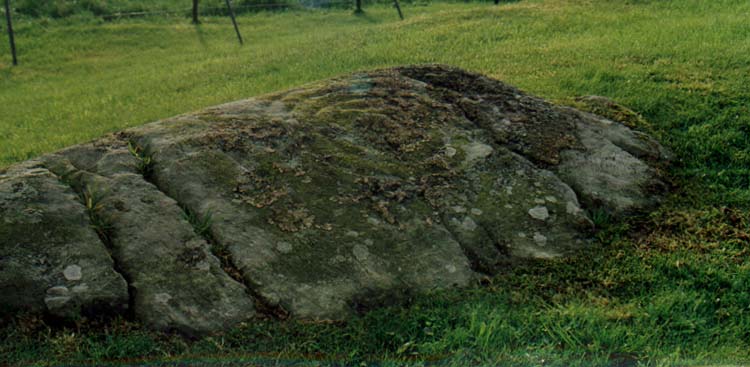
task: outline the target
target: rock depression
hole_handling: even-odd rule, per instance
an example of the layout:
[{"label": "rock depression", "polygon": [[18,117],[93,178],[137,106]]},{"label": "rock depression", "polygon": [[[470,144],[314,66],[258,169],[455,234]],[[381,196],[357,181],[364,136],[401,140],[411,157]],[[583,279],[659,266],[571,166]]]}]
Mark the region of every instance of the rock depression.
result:
[{"label": "rock depression", "polygon": [[221,330],[260,314],[311,319],[342,319],[358,309],[388,303],[405,296],[470,284],[479,275],[491,275],[519,260],[553,258],[592,247],[590,211],[602,211],[617,216],[654,207],[664,186],[655,165],[665,158],[658,142],[617,122],[570,108],[553,105],[495,80],[446,66],[428,65],[358,73],[278,93],[223,105],[138,127],[3,169],[0,181],[0,315],[30,311],[61,317],[127,314],[155,328],[197,334]]}]

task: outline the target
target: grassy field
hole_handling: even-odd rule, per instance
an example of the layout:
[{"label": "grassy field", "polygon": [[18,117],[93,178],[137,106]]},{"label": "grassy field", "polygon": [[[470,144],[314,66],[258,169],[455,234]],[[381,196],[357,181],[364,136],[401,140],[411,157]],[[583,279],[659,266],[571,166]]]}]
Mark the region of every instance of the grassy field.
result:
[{"label": "grassy field", "polygon": [[640,112],[654,126],[651,132],[673,151],[676,158],[670,172],[677,188],[665,206],[644,217],[605,225],[599,233],[602,249],[581,256],[520,266],[470,290],[424,296],[407,305],[370,312],[345,324],[307,324],[269,320],[243,326],[224,335],[195,340],[148,332],[136,324],[124,321],[53,329],[33,318],[18,320],[0,330],[0,364],[96,364],[121,361],[204,361],[253,360],[262,365],[301,360],[364,362],[389,361],[393,366],[428,361],[459,365],[704,365],[714,363],[750,363],[750,166],[750,2],[743,0],[587,0],[530,0],[496,6],[485,3],[439,3],[405,6],[406,20],[400,22],[393,8],[370,6],[365,16],[353,16],[349,10],[274,12],[242,15],[239,20],[247,45],[239,47],[227,18],[209,17],[197,28],[185,18],[148,18],[103,22],[91,16],[54,20],[22,17],[17,24],[21,66],[11,68],[7,56],[0,63],[0,167],[115,131],[165,117],[353,71],[401,64],[435,62],[451,64],[492,76],[549,99],[569,104],[576,95],[606,95]]}]

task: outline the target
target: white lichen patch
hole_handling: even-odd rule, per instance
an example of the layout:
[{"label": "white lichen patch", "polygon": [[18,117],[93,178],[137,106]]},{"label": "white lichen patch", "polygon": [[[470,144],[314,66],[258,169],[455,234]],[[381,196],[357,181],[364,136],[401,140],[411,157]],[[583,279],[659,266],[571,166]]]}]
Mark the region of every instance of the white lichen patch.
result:
[{"label": "white lichen patch", "polygon": [[82,270],[80,266],[76,265],[68,265],[63,271],[63,276],[64,276],[66,280],[73,281],[77,281],[81,279],[82,277]]},{"label": "white lichen patch", "polygon": [[69,294],[69,290],[67,287],[63,286],[54,286],[46,290],[47,295],[52,296],[66,296]]},{"label": "white lichen patch", "polygon": [[[499,121],[492,125],[492,129],[497,132],[504,132],[509,130],[512,129],[512,122],[507,118],[503,118]],[[493,109],[497,111],[498,109],[494,108]]]},{"label": "white lichen patch", "polygon": [[550,215],[548,210],[546,206],[537,206],[528,210],[528,214],[533,218],[539,220],[544,221],[548,219]]},{"label": "white lichen patch", "polygon": [[490,146],[486,144],[479,142],[474,141],[465,145],[462,147],[466,155],[464,161],[464,165],[470,165],[476,161],[484,159],[493,153],[494,149]]},{"label": "white lichen patch", "polygon": [[370,254],[366,246],[365,246],[361,244],[357,244],[353,247],[352,252],[355,258],[359,261],[365,261],[369,258]]},{"label": "white lichen patch", "polygon": [[71,300],[71,298],[67,296],[52,296],[50,297],[45,297],[44,301],[46,306],[49,310],[53,310],[58,309],[62,307]]},{"label": "white lichen patch", "polygon": [[462,228],[467,231],[475,231],[478,226],[474,220],[470,217],[466,216],[463,220],[461,224]]},{"label": "white lichen patch", "polygon": [[158,304],[167,304],[172,298],[171,294],[165,293],[158,293],[153,296],[153,298],[154,302]]},{"label": "white lichen patch", "polygon": [[533,239],[536,244],[540,246],[545,246],[547,243],[548,238],[540,233],[536,232],[533,236]]},{"label": "white lichen patch", "polygon": [[285,254],[290,253],[293,249],[293,245],[288,242],[282,241],[278,243],[277,243],[276,247],[279,252],[283,254]]},{"label": "white lichen patch", "polygon": [[85,283],[82,283],[71,288],[74,293],[81,293],[85,292],[89,290],[89,286]]}]

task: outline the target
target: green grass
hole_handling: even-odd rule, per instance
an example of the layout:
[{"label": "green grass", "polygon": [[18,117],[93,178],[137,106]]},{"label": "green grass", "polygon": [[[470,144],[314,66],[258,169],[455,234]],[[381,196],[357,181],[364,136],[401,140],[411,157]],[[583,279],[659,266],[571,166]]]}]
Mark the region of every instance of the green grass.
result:
[{"label": "green grass", "polygon": [[654,128],[651,132],[675,153],[671,173],[678,188],[665,206],[649,216],[618,223],[600,217],[602,249],[578,257],[518,266],[474,289],[424,296],[405,306],[374,311],[341,325],[267,321],[246,325],[221,336],[194,340],[149,332],[129,322],[51,328],[33,317],[17,320],[0,332],[0,364],[98,363],[128,359],[160,361],[186,360],[309,359],[344,361],[399,361],[440,360],[448,364],[589,365],[611,365],[636,360],[645,365],[671,365],[750,362],[750,130],[750,5],[747,1],[657,0],[530,0],[496,7],[485,3],[436,3],[425,6],[404,6],[407,19],[400,22],[393,8],[371,5],[364,16],[352,16],[350,10],[276,12],[240,16],[239,22],[247,42],[243,48],[236,44],[228,18],[208,17],[196,28],[185,18],[150,18],[103,22],[91,17],[55,20],[20,18],[17,27],[21,66],[10,68],[7,56],[0,65],[0,167],[131,126],[352,71],[412,63],[441,62],[491,75],[535,94],[566,103],[579,95],[597,94],[610,97],[640,112]]}]

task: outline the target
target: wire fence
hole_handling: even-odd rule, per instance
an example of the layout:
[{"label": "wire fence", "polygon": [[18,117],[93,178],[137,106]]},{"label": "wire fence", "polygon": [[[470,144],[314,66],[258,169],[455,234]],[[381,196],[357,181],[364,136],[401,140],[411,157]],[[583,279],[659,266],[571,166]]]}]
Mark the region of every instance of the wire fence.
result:
[{"label": "wire fence", "polygon": [[[0,0],[4,2],[5,7],[2,11],[7,22],[7,32],[13,59],[13,65],[18,65],[11,18],[17,15],[33,18],[62,18],[76,16],[94,16],[107,21],[126,18],[161,16],[162,17],[191,17],[194,9],[185,5],[193,5],[193,0]],[[426,5],[434,0],[199,0],[198,17],[193,20],[198,21],[200,16],[230,16],[239,42],[243,43],[242,35],[235,19],[235,13],[243,13],[263,11],[340,8],[355,8],[376,4],[389,4],[394,6],[400,18],[405,19],[399,3]],[[499,3],[501,0],[443,0],[441,1],[469,2],[474,1]],[[519,0],[502,0],[506,2]]]},{"label": "wire fence", "polygon": [[[336,1],[334,2],[327,2],[325,6],[312,6],[301,3],[259,3],[257,4],[233,6],[236,13],[243,13],[267,10],[280,10],[328,8],[345,8],[352,7],[353,1]],[[121,18],[157,16],[184,16],[188,15],[192,12],[192,8],[181,8],[183,9],[167,10],[143,11],[116,11],[106,14],[100,14],[99,16],[106,20],[111,20]],[[203,16],[228,15],[228,7],[200,7],[200,14]]]},{"label": "wire fence", "polygon": [[[75,16],[91,16],[107,20],[113,20],[125,18],[159,16],[180,17],[189,17],[192,13],[192,0],[10,0],[14,16],[26,18],[63,18]],[[272,11],[322,9],[354,9],[357,0],[232,0],[232,6],[237,14],[264,11]],[[223,0],[199,0],[199,16],[224,16],[229,15],[227,7]],[[362,0],[362,6],[366,7],[375,4],[393,4],[395,0]],[[403,4],[427,5],[435,0],[398,0]],[[466,2],[475,1],[490,2],[494,0],[441,0],[445,1]]]},{"label": "wire fence", "polygon": [[[10,0],[14,15],[23,17],[38,18],[64,18],[74,16],[92,16],[107,19],[114,19],[126,17],[161,16],[186,16],[192,13],[192,0]],[[232,0],[232,6],[237,13],[243,13],[270,10],[305,9],[354,8],[356,0]],[[227,15],[227,8],[224,0],[200,0],[199,5],[200,15]],[[362,0],[363,6],[381,3],[393,3],[393,0]],[[431,0],[400,0],[404,3],[427,2]]]}]

